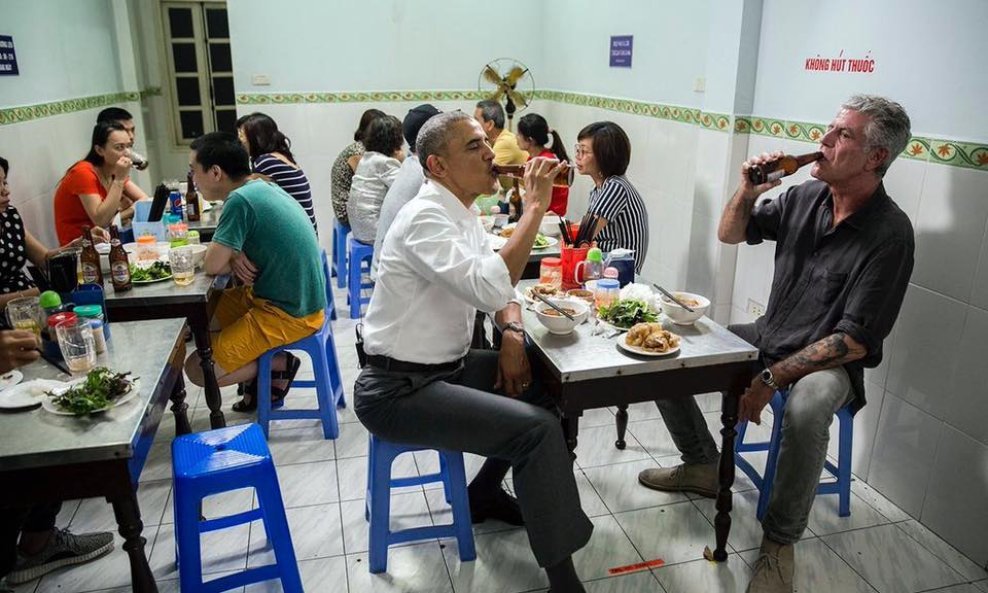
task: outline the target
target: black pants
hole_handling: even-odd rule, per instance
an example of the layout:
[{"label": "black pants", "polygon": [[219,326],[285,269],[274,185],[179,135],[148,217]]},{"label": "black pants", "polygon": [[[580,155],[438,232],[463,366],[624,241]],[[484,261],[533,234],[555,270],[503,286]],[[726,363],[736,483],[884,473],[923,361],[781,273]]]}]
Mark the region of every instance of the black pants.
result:
[{"label": "black pants", "polygon": [[498,352],[473,349],[466,357],[460,370],[442,373],[398,373],[365,366],[355,385],[355,413],[370,432],[388,441],[468,452],[491,458],[510,461],[513,470],[514,486],[536,560],[541,567],[554,566],[584,546],[592,533],[593,525],[582,511],[570,457],[557,416],[546,408],[556,408],[536,382],[518,399],[492,393],[498,366]]},{"label": "black pants", "polygon": [[46,532],[51,530],[55,525],[56,518],[61,508],[61,501],[27,508],[8,508],[0,510],[0,577],[6,576],[12,569],[16,561],[18,539],[21,532]]}]

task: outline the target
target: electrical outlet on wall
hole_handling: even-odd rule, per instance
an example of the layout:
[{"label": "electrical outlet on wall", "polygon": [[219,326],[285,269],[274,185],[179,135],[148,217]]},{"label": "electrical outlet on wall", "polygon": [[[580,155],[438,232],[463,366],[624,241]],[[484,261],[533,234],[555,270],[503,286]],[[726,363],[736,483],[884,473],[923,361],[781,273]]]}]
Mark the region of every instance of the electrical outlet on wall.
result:
[{"label": "electrical outlet on wall", "polygon": [[748,299],[746,312],[756,318],[763,316],[765,313],[765,305],[757,302],[752,299]]}]

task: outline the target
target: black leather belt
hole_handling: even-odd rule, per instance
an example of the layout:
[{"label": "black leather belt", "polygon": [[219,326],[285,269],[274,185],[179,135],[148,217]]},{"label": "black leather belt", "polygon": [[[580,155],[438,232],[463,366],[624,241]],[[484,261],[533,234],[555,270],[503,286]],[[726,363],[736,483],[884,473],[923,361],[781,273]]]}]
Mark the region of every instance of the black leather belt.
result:
[{"label": "black leather belt", "polygon": [[366,355],[366,363],[375,367],[387,371],[396,372],[419,373],[426,373],[447,372],[457,370],[461,365],[462,359],[446,363],[436,364],[427,364],[408,362],[395,359],[381,355]]}]

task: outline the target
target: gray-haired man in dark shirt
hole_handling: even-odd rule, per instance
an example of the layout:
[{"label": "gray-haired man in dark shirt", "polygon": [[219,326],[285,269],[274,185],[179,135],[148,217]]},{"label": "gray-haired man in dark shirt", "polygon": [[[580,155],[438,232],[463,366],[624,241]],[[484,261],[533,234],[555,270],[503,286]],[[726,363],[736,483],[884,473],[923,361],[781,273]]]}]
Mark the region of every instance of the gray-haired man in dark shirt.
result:
[{"label": "gray-haired man in dark shirt", "polygon": [[[829,429],[834,413],[849,403],[854,412],[864,405],[863,368],[877,366],[882,359],[882,343],[895,323],[913,267],[914,235],[910,221],[886,193],[881,178],[910,139],[910,120],[901,105],[877,96],[854,96],[845,103],[820,141],[823,158],[813,165],[812,179],[756,206],[757,197],[780,184],[778,180],[755,186],[746,177],[749,167],[779,158],[781,153],[757,156],[743,164],[740,185],[723,212],[717,236],[725,243],[776,241],[775,270],[767,313],[753,324],[729,328],[760,349],[762,368],[740,400],[739,419],[760,422],[761,413],[777,389],[788,387],[775,483],[764,518],[761,554],[747,592],[752,593],[792,593],[794,568],[793,545],[804,532],[828,449]],[[643,470],[638,479],[644,486],[666,491],[688,491],[711,497],[716,496],[718,451],[694,400],[670,399],[657,402],[685,464],[672,468]]]}]

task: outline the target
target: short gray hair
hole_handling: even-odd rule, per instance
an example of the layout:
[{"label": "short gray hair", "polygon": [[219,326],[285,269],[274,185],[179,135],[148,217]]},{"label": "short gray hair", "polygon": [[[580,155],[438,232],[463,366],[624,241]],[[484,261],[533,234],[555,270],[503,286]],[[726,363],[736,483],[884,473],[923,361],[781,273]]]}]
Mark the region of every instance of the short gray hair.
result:
[{"label": "short gray hair", "polygon": [[474,121],[471,115],[460,111],[453,111],[438,114],[427,120],[418,133],[415,149],[416,154],[425,174],[429,174],[427,161],[430,155],[445,155],[447,151],[453,126],[456,122],[464,120]]},{"label": "short gray hair", "polygon": [[911,137],[911,122],[904,108],[898,103],[881,96],[859,94],[851,97],[842,104],[842,109],[854,110],[871,118],[864,131],[868,149],[885,148],[888,152],[886,159],[876,170],[876,175],[884,176],[891,164],[906,147]]},{"label": "short gray hair", "polygon": [[495,128],[502,129],[505,127],[505,113],[503,108],[499,102],[490,99],[484,100],[477,103],[476,107],[481,109],[483,121],[493,121]]}]

